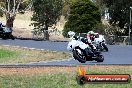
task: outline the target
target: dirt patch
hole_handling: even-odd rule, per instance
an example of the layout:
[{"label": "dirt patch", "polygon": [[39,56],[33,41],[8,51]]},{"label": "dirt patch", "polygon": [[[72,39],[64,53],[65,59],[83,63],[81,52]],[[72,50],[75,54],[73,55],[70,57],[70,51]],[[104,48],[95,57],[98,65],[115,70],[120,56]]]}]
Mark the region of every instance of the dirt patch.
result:
[{"label": "dirt patch", "polygon": [[0,75],[5,75],[20,74],[24,74],[28,75],[33,74],[49,74],[60,73],[64,73],[75,72],[76,71],[76,67],[32,67],[28,68],[0,68]]},{"label": "dirt patch", "polygon": [[[13,68],[15,67],[11,68],[0,68],[0,75],[7,75],[18,74],[22,75],[27,74],[25,75],[38,74],[50,74],[65,73],[78,72],[78,68],[79,66],[75,67],[29,67],[25,68],[27,67],[23,68]],[[109,70],[109,71],[113,70],[116,71],[116,69],[127,69],[125,70],[130,71],[132,68],[132,66],[118,66],[114,65],[116,66],[112,65],[114,66],[83,66],[84,70],[90,69],[91,70],[100,71],[104,71]],[[122,71],[121,73],[123,73]],[[114,74],[116,74],[115,72]]]},{"label": "dirt patch", "polygon": [[[32,30],[26,30],[26,28],[18,28],[14,27],[13,31],[13,35],[17,37],[18,38],[28,38],[39,39],[43,39],[43,35],[37,36],[39,35],[34,35]],[[49,40],[54,40],[63,41],[67,41],[70,39],[66,38],[63,38],[65,37],[61,34],[63,33],[59,33],[53,32],[51,33],[49,33]]]},{"label": "dirt patch", "polygon": [[[35,27],[31,26],[32,20],[31,22],[31,18],[33,13],[31,12],[27,12],[29,13],[21,14],[17,14],[16,19],[14,21],[13,31],[13,35],[20,38],[20,37],[23,38],[33,38],[38,36],[35,35],[34,37],[33,32],[33,28]],[[64,18],[64,16],[61,16],[60,20],[61,21],[57,22],[56,27],[58,31],[57,31],[50,33],[50,40],[60,40],[61,41],[66,39],[62,36],[62,32],[65,22],[66,22]],[[6,21],[5,17],[2,17],[1,20],[2,23],[5,24],[7,23],[5,23]],[[43,37],[42,35],[41,37]],[[50,31],[50,28],[49,29]],[[53,32],[53,29],[52,30]]]}]

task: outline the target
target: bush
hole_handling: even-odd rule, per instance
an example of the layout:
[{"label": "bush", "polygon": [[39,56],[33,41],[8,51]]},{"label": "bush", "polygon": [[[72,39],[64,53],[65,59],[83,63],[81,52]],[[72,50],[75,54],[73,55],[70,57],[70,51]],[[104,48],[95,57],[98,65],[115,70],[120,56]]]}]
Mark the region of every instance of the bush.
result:
[{"label": "bush", "polygon": [[79,0],[77,1],[72,3],[70,7],[70,14],[68,20],[65,25],[64,28],[63,32],[63,36],[67,37],[67,32],[69,31],[73,31],[79,33],[85,33],[94,29],[97,25],[97,24],[101,22],[101,15],[99,9],[96,5],[96,4],[92,2],[89,0]]}]

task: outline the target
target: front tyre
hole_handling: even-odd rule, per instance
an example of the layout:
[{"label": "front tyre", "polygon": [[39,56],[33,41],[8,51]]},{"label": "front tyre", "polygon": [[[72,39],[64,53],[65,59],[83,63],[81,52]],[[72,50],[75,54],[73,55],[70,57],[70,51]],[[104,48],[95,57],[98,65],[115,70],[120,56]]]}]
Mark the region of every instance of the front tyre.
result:
[{"label": "front tyre", "polygon": [[106,44],[102,43],[102,45],[106,52],[107,51],[108,53],[108,46],[107,48]]},{"label": "front tyre", "polygon": [[5,40],[7,39],[7,37],[4,33],[4,35],[2,35],[2,39]]},{"label": "front tyre", "polygon": [[80,49],[81,53],[80,53],[76,50],[74,50],[73,53],[73,57],[79,61],[79,62],[84,63],[86,62],[86,57],[82,51]]}]

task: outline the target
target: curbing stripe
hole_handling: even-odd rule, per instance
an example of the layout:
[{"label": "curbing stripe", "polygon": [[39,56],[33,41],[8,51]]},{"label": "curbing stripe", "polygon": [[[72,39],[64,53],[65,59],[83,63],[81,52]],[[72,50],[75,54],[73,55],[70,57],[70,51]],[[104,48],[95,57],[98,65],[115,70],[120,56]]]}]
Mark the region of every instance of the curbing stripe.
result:
[{"label": "curbing stripe", "polygon": [[[40,39],[30,38],[17,38],[16,36],[16,39],[23,40],[29,40],[42,41],[47,41],[47,40]],[[68,41],[56,40],[50,40],[48,41],[54,42],[68,42]]]},{"label": "curbing stripe", "polygon": [[[20,64],[18,65],[0,65],[0,68],[30,68],[43,67],[77,67],[79,65],[28,65],[24,64]],[[88,65],[80,65],[83,66],[132,66],[132,64],[127,65],[129,64],[90,64]]]}]

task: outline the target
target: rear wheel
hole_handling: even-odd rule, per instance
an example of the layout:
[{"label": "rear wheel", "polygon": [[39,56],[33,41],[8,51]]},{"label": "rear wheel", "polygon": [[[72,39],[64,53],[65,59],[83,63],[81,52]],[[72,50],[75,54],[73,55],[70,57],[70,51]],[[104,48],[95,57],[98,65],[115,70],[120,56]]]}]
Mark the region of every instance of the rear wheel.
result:
[{"label": "rear wheel", "polygon": [[13,40],[15,40],[15,38],[11,33],[10,38]]},{"label": "rear wheel", "polygon": [[96,60],[98,62],[103,62],[104,60],[104,56],[103,55],[99,55]]},{"label": "rear wheel", "polygon": [[73,57],[79,61],[79,62],[84,63],[86,62],[86,57],[83,52],[83,51],[79,49],[81,51],[79,52],[78,50],[74,50],[73,53]]}]

